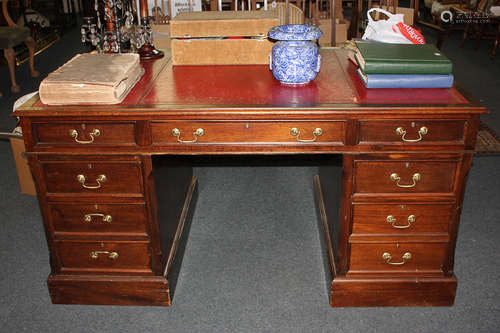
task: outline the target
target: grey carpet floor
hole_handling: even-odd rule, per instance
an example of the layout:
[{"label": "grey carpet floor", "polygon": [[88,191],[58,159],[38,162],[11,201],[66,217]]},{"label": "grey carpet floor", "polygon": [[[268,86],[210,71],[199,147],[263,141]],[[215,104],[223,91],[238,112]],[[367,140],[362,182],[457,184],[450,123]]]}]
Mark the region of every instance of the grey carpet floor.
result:
[{"label": "grey carpet floor", "polygon": [[200,191],[172,308],[51,305],[45,282],[49,269],[47,249],[36,198],[19,194],[8,143],[0,142],[0,154],[6,158],[0,166],[1,197],[0,220],[0,255],[2,262],[0,298],[0,320],[4,332],[224,332],[498,332],[500,308],[499,300],[500,263],[498,235],[500,231],[498,196],[500,185],[500,168],[492,168],[499,158],[483,157],[475,160],[466,194],[456,256],[456,272],[459,282],[455,306],[448,308],[385,308],[331,309],[328,304],[316,216],[313,200],[312,178],[316,170],[310,167],[213,167],[196,169],[200,184]]},{"label": "grey carpet floor", "polygon": [[[365,308],[331,309],[328,304],[313,195],[312,178],[316,171],[315,167],[203,167],[195,170],[199,180],[199,196],[172,307],[136,307],[51,305],[45,281],[49,273],[48,252],[36,198],[20,194],[13,160],[8,142],[0,141],[0,261],[0,332],[496,332],[500,331],[500,258],[499,225],[500,207],[500,157],[475,157],[466,192],[456,254],[455,271],[459,281],[455,306],[443,308]],[[498,96],[499,90],[500,56],[493,63],[488,60],[489,47],[485,44],[476,52],[467,43],[464,49],[457,48],[459,36],[454,34],[445,44],[445,53],[454,59],[456,78],[488,106],[492,114],[485,118],[492,128],[500,130]],[[80,46],[77,33],[64,35],[62,41],[37,58],[40,67],[45,66],[47,72],[61,64]],[[12,128],[15,121],[8,116],[15,97],[7,94],[1,102],[0,130]],[[36,83],[23,83],[26,92],[36,89]],[[7,84],[2,80],[0,87],[5,94]],[[0,68],[2,79],[6,68]]]}]

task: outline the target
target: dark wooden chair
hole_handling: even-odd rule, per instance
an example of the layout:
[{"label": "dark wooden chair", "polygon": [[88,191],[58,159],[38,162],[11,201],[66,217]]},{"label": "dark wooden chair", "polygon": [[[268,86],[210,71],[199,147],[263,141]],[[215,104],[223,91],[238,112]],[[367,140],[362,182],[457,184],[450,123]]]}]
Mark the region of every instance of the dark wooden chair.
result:
[{"label": "dark wooden chair", "polygon": [[0,26],[0,48],[3,49],[5,58],[6,58],[9,69],[11,84],[11,91],[14,93],[20,93],[20,86],[17,84],[15,76],[15,54],[14,47],[24,42],[28,48],[29,54],[29,64],[30,72],[32,77],[38,77],[40,73],[34,69],[34,56],[36,43],[30,35],[30,29],[25,27],[18,26],[10,17],[8,11],[7,0],[0,0],[2,3],[2,10],[0,16],[3,22],[2,26]]},{"label": "dark wooden chair", "polygon": [[[461,47],[462,47],[470,34],[475,35],[476,43],[476,50],[479,49],[481,39],[493,39],[493,47],[490,56],[491,61],[495,58],[497,49],[500,42],[500,16],[496,16],[489,14],[491,5],[500,5],[500,0],[493,2],[486,0],[480,0],[474,10],[475,14],[483,14],[486,19],[485,22],[480,22],[468,21],[464,29]],[[466,14],[469,12],[461,11],[460,14]],[[459,11],[459,9],[455,9],[455,13]]]},{"label": "dark wooden chair", "polygon": [[436,39],[436,48],[441,49],[444,40],[447,36],[447,31],[441,26],[432,22],[428,22],[423,16],[419,6],[421,2],[418,0],[410,0],[410,8],[414,8],[414,25],[419,29],[423,29],[424,27],[432,31],[433,31],[434,35]]}]

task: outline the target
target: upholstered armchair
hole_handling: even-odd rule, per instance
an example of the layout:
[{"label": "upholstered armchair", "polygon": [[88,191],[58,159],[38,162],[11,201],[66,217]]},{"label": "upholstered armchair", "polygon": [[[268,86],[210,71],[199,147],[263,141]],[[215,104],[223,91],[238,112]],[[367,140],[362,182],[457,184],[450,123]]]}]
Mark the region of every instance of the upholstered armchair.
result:
[{"label": "upholstered armchair", "polygon": [[30,35],[30,31],[29,28],[18,26],[9,16],[7,4],[8,0],[0,0],[2,3],[2,9],[0,15],[4,24],[0,28],[0,48],[3,50],[9,69],[11,84],[11,91],[14,93],[20,93],[20,86],[17,84],[15,76],[15,54],[14,47],[24,42],[28,48],[29,54],[29,65],[31,76],[35,77],[39,76],[39,72],[36,71],[34,67],[34,55],[36,43]]}]

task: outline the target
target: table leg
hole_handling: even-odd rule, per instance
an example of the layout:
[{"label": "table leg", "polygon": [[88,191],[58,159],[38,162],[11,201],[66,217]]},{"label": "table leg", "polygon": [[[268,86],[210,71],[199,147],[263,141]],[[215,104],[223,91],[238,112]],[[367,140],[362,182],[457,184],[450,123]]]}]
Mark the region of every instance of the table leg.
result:
[{"label": "table leg", "polygon": [[500,41],[500,21],[498,25],[497,24],[497,29],[496,38],[495,38],[493,47],[491,55],[490,54],[490,59],[492,60],[495,58],[497,49]]},{"label": "table leg", "polygon": [[359,23],[363,18],[362,10],[363,6],[363,0],[358,0],[357,9],[357,13],[358,13],[354,27],[355,29],[355,33],[354,37],[361,37],[361,34],[359,30]]},{"label": "table leg", "polygon": [[482,35],[484,27],[484,24],[480,24],[476,31],[476,45],[475,49],[477,50],[478,48],[479,50],[480,42]]},{"label": "table leg", "polygon": [[14,93],[19,93],[20,91],[20,86],[18,85],[17,84],[15,76],[15,52],[13,48],[7,48],[9,49],[4,49],[4,55],[8,65],[11,82],[11,92]]}]

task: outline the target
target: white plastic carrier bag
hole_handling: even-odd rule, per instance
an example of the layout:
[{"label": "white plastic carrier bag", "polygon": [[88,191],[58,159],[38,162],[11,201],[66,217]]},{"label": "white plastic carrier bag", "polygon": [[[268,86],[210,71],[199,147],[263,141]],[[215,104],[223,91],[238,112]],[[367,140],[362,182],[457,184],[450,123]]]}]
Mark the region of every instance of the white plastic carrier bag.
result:
[{"label": "white plastic carrier bag", "polygon": [[[414,44],[425,44],[425,40],[419,31],[412,27],[403,23],[404,18],[404,14],[393,14],[385,10],[378,8],[372,8],[367,12],[368,24],[362,37],[363,40],[370,40],[387,43]],[[381,13],[387,16],[387,20],[380,19],[376,21],[372,19],[371,12],[376,12]]]}]

